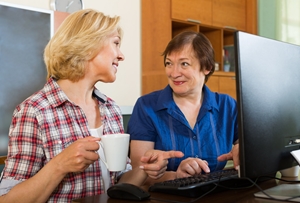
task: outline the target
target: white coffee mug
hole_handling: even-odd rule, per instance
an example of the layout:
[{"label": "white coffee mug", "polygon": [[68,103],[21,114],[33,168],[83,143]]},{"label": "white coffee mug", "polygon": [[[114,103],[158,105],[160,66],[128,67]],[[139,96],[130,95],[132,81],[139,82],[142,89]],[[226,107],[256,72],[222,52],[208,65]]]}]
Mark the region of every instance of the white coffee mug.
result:
[{"label": "white coffee mug", "polygon": [[299,175],[299,169],[300,169],[299,165],[296,165],[296,166],[282,170],[280,172],[283,178],[284,177],[298,177]]},{"label": "white coffee mug", "polygon": [[101,160],[106,166],[109,171],[121,171],[125,169],[126,167],[128,153],[129,145],[129,134],[124,134],[120,133],[118,134],[110,134],[101,136],[100,147],[102,147],[104,151],[105,160],[104,160],[100,158]]}]

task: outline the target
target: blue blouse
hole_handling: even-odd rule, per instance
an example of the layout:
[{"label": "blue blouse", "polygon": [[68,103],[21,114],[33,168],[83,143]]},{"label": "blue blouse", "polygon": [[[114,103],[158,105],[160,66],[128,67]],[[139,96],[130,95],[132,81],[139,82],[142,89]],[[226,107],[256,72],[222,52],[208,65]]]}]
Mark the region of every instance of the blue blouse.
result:
[{"label": "blue blouse", "polygon": [[172,95],[172,89],[168,86],[162,90],[150,93],[139,98],[136,103],[132,114],[128,124],[128,132],[132,140],[141,140],[155,142],[154,148],[167,151],[170,150],[178,150],[184,153],[184,158],[175,158],[169,159],[168,168],[167,170],[176,171],[181,161],[189,157],[196,157],[207,161],[211,171],[220,170],[224,168],[226,162],[218,162],[216,157],[231,151],[233,143],[238,139],[237,124],[237,112],[236,101],[228,95],[212,92],[204,85],[203,90],[204,96],[202,105],[197,118],[197,121],[193,130],[183,114],[174,101]]}]

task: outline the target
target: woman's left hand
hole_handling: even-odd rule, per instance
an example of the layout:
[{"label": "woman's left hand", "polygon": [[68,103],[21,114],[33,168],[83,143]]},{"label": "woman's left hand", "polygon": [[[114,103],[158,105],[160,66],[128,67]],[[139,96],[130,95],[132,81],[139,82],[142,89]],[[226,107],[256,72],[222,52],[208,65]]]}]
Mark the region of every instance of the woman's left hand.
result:
[{"label": "woman's left hand", "polygon": [[221,155],[218,157],[218,161],[222,161],[233,160],[234,168],[237,169],[238,169],[239,163],[240,165],[239,156],[239,144],[237,144],[239,143],[235,144],[230,152],[226,154]]}]

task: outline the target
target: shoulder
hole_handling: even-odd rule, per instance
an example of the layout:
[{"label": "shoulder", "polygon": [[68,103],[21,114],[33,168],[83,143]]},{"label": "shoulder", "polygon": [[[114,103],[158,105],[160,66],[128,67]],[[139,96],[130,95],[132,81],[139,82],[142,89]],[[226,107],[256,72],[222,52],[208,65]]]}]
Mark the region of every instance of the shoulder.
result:
[{"label": "shoulder", "polygon": [[146,105],[151,105],[153,106],[165,104],[172,100],[172,91],[170,87],[168,86],[167,85],[164,89],[155,91],[152,92],[144,95],[139,98],[138,97],[137,103],[143,104]]},{"label": "shoulder", "polygon": [[227,94],[219,93],[214,93],[215,95],[216,100],[220,102],[218,103],[227,103],[232,105],[236,105],[236,100],[234,98]]},{"label": "shoulder", "polygon": [[208,87],[205,86],[204,89],[205,96],[204,103],[213,107],[216,109],[223,111],[226,110],[226,111],[231,109],[232,111],[236,111],[237,106],[236,100],[227,94],[226,94],[215,92],[210,91]]},{"label": "shoulder", "polygon": [[39,111],[43,109],[48,106],[49,106],[49,103],[46,96],[45,92],[42,90],[39,91],[33,94],[27,98],[22,102],[18,105],[17,105],[15,109],[15,113],[18,112],[28,110],[32,111],[32,113],[35,112]]},{"label": "shoulder", "polygon": [[42,89],[36,92],[30,96],[21,103],[15,108],[15,113],[19,112],[26,113],[24,112],[31,113],[35,113],[42,112],[48,109],[54,108],[59,106],[66,102],[68,99],[67,97],[59,87],[55,80],[51,78],[46,82],[46,83]]},{"label": "shoulder", "polygon": [[139,98],[139,100],[157,100],[161,94],[161,92],[164,90],[156,90],[158,91],[154,91],[150,93],[144,95]]}]

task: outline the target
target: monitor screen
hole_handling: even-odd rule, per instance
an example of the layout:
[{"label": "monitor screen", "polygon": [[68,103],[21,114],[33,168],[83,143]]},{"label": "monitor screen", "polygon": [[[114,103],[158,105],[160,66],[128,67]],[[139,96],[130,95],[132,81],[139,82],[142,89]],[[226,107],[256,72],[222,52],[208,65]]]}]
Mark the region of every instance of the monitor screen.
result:
[{"label": "monitor screen", "polygon": [[300,74],[300,47],[298,46],[242,32],[235,32],[236,81],[238,112],[238,116],[240,151],[240,177],[255,178],[266,175],[276,174],[277,171],[291,167],[297,164],[290,152],[299,149],[300,145]]},{"label": "monitor screen", "polygon": [[14,110],[16,106],[29,96],[43,87],[46,81],[46,68],[43,59],[43,55],[44,49],[52,35],[53,31],[53,11],[33,8],[0,2],[0,79],[1,84],[0,87],[0,155],[6,155],[7,153],[9,127],[11,122],[13,110]]}]

